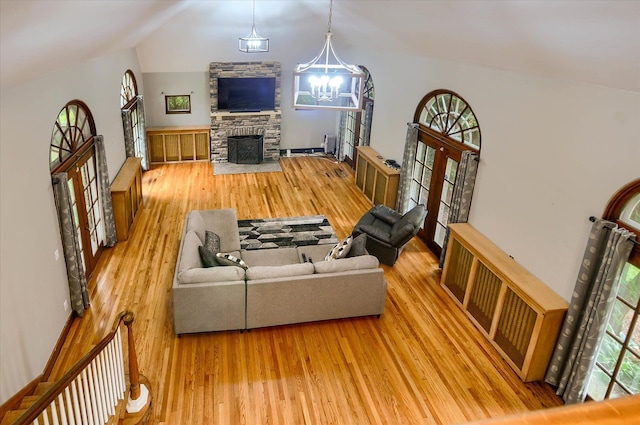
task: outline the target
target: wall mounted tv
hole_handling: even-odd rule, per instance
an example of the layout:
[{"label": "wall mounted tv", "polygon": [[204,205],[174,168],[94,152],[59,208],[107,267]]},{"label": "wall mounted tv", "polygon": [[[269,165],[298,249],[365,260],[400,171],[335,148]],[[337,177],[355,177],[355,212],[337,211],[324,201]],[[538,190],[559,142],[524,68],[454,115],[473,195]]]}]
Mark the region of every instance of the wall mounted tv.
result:
[{"label": "wall mounted tv", "polygon": [[275,85],[276,81],[275,77],[251,77],[247,78],[218,78],[218,110],[226,110],[232,112],[256,112],[275,109]]}]

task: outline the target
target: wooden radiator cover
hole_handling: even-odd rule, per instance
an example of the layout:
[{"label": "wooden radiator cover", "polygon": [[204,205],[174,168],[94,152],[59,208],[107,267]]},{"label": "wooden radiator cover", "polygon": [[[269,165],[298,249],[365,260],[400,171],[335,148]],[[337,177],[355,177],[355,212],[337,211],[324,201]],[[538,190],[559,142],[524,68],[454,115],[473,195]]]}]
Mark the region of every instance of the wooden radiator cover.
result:
[{"label": "wooden radiator cover", "polygon": [[480,233],[468,223],[450,224],[450,240],[442,275],[441,284],[472,321],[524,381],[535,381],[543,379],[568,307],[568,303],[542,282],[536,278]]}]

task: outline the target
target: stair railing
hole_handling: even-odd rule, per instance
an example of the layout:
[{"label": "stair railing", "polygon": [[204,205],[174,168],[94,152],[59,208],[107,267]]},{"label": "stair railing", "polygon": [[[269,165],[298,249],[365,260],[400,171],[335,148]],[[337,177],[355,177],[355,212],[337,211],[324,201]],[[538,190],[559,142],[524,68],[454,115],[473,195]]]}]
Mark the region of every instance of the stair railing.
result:
[{"label": "stair railing", "polygon": [[119,326],[123,323],[127,327],[130,389],[131,393],[127,407],[127,412],[134,413],[147,403],[148,390],[139,384],[139,375],[131,325],[136,317],[129,311],[123,311],[118,316],[110,333],[106,336],[88,353],[24,412],[13,423],[20,425],[30,424],[39,425],[96,425],[108,423],[110,417],[116,413],[116,407],[127,391],[125,373],[122,340]]}]

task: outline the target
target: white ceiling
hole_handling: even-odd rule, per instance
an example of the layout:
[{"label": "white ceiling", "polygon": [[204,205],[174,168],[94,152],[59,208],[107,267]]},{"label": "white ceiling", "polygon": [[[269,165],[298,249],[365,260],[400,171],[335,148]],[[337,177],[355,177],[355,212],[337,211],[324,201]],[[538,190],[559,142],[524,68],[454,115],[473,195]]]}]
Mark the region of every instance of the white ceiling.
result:
[{"label": "white ceiling", "polygon": [[[334,0],[331,30],[341,46],[356,49],[365,45],[387,50],[474,64],[609,87],[640,93],[640,0],[575,0],[491,0],[424,1],[414,0]],[[165,61],[147,59],[141,46],[154,37],[178,35],[183,39],[207,40],[215,53],[217,42],[223,51],[251,30],[251,0],[21,0],[0,0],[0,80],[2,87],[11,86],[98,56],[138,46],[142,72],[161,72],[157,64]],[[259,34],[270,38],[273,54],[286,54],[304,47],[311,56],[297,59],[308,60],[320,49],[329,14],[329,0],[256,0],[256,24]]]}]

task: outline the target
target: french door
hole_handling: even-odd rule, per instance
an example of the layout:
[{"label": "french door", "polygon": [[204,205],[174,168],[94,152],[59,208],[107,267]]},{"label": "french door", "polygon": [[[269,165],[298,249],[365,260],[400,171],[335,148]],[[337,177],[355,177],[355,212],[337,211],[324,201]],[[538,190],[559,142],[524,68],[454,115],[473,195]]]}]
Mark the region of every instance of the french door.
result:
[{"label": "french door", "polygon": [[440,141],[435,137],[426,132],[420,132],[419,140],[417,145],[410,192],[411,202],[410,207],[423,203],[427,208],[428,213],[423,226],[417,234],[438,257],[441,253],[444,242],[448,220],[449,211],[456,177],[461,156],[461,152]]},{"label": "french door", "polygon": [[69,188],[72,205],[74,225],[78,239],[86,276],[89,277],[95,268],[104,247],[103,239],[104,225],[99,201],[95,154],[95,149],[93,145],[79,156],[78,160],[67,170],[68,179],[67,183]]}]

